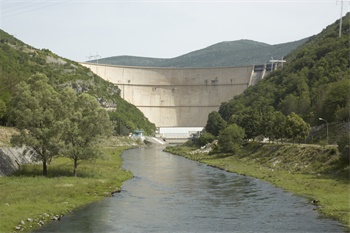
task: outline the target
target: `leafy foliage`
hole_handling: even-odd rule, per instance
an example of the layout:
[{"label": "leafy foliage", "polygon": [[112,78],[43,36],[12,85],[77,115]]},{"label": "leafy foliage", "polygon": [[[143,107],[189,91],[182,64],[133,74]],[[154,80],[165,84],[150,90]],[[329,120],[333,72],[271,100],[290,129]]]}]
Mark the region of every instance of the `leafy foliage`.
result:
[{"label": "leafy foliage", "polygon": [[350,62],[349,58],[350,50],[350,39],[348,35],[350,26],[350,12],[343,19],[343,35],[338,38],[339,21],[329,26],[318,35],[312,37],[304,44],[289,54],[286,58],[287,62],[284,68],[272,72],[270,76],[261,81],[257,85],[249,87],[244,93],[227,102],[222,103],[218,112],[229,124],[235,123],[245,129],[246,138],[250,139],[262,134],[272,139],[280,139],[287,137],[297,140],[302,140],[307,136],[309,125],[320,125],[319,117],[325,118],[328,122],[343,121],[348,121],[350,117],[349,107],[350,103]]},{"label": "leafy foliage", "polygon": [[198,144],[201,146],[203,146],[214,141],[216,137],[210,133],[206,132],[205,133],[205,129],[203,133],[203,130],[199,138],[198,139]]},{"label": "leafy foliage", "polygon": [[4,117],[6,113],[6,106],[3,100],[0,99],[0,119]]},{"label": "leafy foliage", "polygon": [[221,130],[222,130],[226,127],[227,123],[223,120],[219,113],[215,111],[214,111],[210,113],[209,112],[207,123],[205,127],[205,129],[206,131],[214,136],[218,136]]},{"label": "leafy foliage", "polygon": [[[154,132],[155,128],[154,124],[149,122],[140,111],[136,111],[134,106],[126,102],[119,96],[120,90],[111,83],[104,80],[94,74],[87,68],[73,61],[60,57],[46,49],[38,50],[26,44],[1,30],[0,31],[0,124],[4,125],[10,120],[9,115],[9,110],[11,106],[11,99],[15,92],[15,86],[22,81],[27,82],[29,78],[37,73],[40,73],[48,77],[48,82],[55,90],[59,90],[65,87],[71,87],[78,93],[88,93],[99,101],[102,106],[107,107],[116,107],[116,111],[122,115],[128,115],[124,118],[130,119],[128,123],[132,130],[141,128],[145,129],[145,134],[150,134]],[[122,109],[118,109],[119,105]]]},{"label": "leafy foliage", "polygon": [[298,140],[298,141],[303,140],[305,140],[308,135],[309,135],[310,127],[303,119],[293,112],[291,114],[287,116],[286,125],[286,134],[288,137],[293,139],[293,141]]},{"label": "leafy foliage", "polygon": [[256,136],[260,135],[261,129],[261,124],[262,120],[261,119],[261,115],[257,110],[257,109],[250,107],[246,107],[241,111],[235,114],[233,114],[229,120],[229,124],[236,124],[244,128],[245,130],[245,134],[247,139],[255,138]]},{"label": "leafy foliage", "polygon": [[20,134],[14,136],[12,142],[19,146],[26,145],[37,154],[43,165],[43,175],[47,175],[47,164],[50,163],[51,159],[58,154],[60,146],[59,134],[61,126],[60,122],[62,114],[55,114],[60,111],[61,102],[58,93],[47,83],[48,79],[45,75],[39,74],[33,76],[29,79],[28,84],[24,82],[19,83],[16,87],[17,90],[13,96],[11,112],[11,118],[20,131]]},{"label": "leafy foliage", "polygon": [[149,135],[153,134],[155,130],[155,124],[149,122],[148,120],[140,110],[133,105],[129,104],[126,100],[120,99],[117,109],[113,111],[109,112],[110,118],[113,122],[115,128],[115,132],[120,135],[126,135],[133,132],[133,130],[141,130],[145,133]]},{"label": "leafy foliage", "polygon": [[48,83],[48,78],[42,74],[36,74],[29,79],[27,83],[22,82],[16,86],[17,91],[12,100],[11,118],[20,131],[20,135],[14,135],[12,142],[20,146],[25,145],[30,149],[34,151],[43,165],[43,175],[47,176],[47,165],[53,157],[62,154],[70,158],[74,161],[74,174],[76,177],[77,171],[78,161],[91,159],[97,157],[98,153],[96,146],[97,140],[99,136],[107,136],[111,134],[111,123],[106,110],[102,109],[96,99],[85,93],[78,95],[71,89],[67,88],[59,92],[55,91]]},{"label": "leafy foliage", "polygon": [[230,152],[237,153],[239,150],[240,145],[243,143],[243,140],[245,136],[245,132],[244,129],[235,124],[230,124],[228,127],[221,131],[219,136],[218,138],[218,142],[221,150],[225,152]]},{"label": "leafy foliage", "polygon": [[322,106],[323,112],[323,116],[330,122],[338,120],[339,121],[346,121],[350,119],[349,117],[349,113],[350,93],[349,95],[350,87],[350,80],[346,79],[339,81],[328,85],[329,88],[326,92],[326,96]]},{"label": "leafy foliage", "polygon": [[[74,162],[74,176],[77,176],[77,170],[78,162],[82,160],[87,160],[96,159],[100,153],[96,145],[100,137],[111,136],[112,125],[107,112],[101,108],[98,102],[91,96],[84,93],[76,97],[76,93],[71,89],[67,89],[62,93],[66,101],[63,102],[67,109],[65,118],[63,124],[61,140],[65,143],[61,150],[61,151],[66,157],[71,158]],[[68,103],[69,100],[72,103]]]},{"label": "leafy foliage", "polygon": [[347,164],[349,164],[350,158],[350,137],[349,133],[344,133],[346,134],[341,135],[337,142],[338,146],[338,149],[340,153],[341,157],[342,160]]}]

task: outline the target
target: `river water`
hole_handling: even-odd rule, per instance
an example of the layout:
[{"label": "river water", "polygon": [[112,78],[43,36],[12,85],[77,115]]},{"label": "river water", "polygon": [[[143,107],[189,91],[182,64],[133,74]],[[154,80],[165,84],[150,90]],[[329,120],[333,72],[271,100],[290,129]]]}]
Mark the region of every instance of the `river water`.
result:
[{"label": "river water", "polygon": [[303,198],[286,192],[267,183],[257,179],[226,172],[197,162],[163,152],[161,146],[126,150],[123,155],[125,169],[131,170],[135,177],[124,183],[122,192],[114,196],[92,204],[80,209],[58,221],[48,225],[37,232],[177,232],[240,232],[244,233],[257,232],[342,232],[342,225],[335,221],[320,217],[313,205]]}]

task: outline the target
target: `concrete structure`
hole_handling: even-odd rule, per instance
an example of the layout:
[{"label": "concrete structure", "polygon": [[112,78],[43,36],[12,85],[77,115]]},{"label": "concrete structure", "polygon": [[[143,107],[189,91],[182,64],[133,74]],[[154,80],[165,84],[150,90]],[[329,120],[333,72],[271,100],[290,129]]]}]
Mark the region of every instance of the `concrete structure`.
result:
[{"label": "concrete structure", "polygon": [[170,68],[136,67],[118,66],[88,63],[80,63],[104,79],[113,83],[121,89],[121,97],[134,105],[142,111],[146,117],[158,127],[202,127],[206,124],[208,114],[212,111],[217,111],[221,103],[227,101],[240,94],[250,85],[254,85],[271,71],[266,65],[237,67],[201,68]]},{"label": "concrete structure", "polygon": [[203,127],[183,127],[179,128],[169,127],[162,127],[157,130],[156,133],[156,137],[171,139],[187,138],[187,139],[191,138],[193,134],[197,134],[203,130]]}]

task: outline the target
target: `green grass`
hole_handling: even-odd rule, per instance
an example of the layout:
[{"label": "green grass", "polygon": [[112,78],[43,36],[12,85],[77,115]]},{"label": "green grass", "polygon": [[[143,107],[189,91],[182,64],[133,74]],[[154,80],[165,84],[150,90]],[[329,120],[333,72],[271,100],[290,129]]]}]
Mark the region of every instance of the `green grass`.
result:
[{"label": "green grass", "polygon": [[[21,225],[25,227],[24,231],[29,231],[38,227],[37,223],[41,220],[45,222],[50,221],[51,216],[65,214],[77,208],[112,195],[112,192],[120,189],[122,182],[132,177],[131,173],[121,168],[122,161],[121,154],[128,147],[104,147],[104,157],[93,162],[83,162],[78,167],[78,177],[72,177],[73,162],[66,158],[55,158],[48,168],[48,177],[41,176],[42,172],[42,165],[30,165],[22,166],[20,170],[12,176],[0,178],[0,232],[14,232],[16,226]],[[29,218],[34,219],[33,223],[26,220]],[[26,224],[21,224],[22,219]]]},{"label": "green grass", "polygon": [[349,166],[343,165],[339,159],[339,155],[330,147],[323,148],[321,147],[292,145],[260,144],[251,144],[243,148],[239,155],[221,154],[214,154],[210,155],[202,153],[190,153],[199,148],[178,146],[176,147],[167,147],[166,151],[183,156],[189,159],[196,160],[221,169],[258,178],[269,182],[289,192],[304,196],[310,200],[319,200],[319,206],[318,210],[325,215],[341,222],[347,226],[346,230],[350,230],[350,195],[349,172]]}]

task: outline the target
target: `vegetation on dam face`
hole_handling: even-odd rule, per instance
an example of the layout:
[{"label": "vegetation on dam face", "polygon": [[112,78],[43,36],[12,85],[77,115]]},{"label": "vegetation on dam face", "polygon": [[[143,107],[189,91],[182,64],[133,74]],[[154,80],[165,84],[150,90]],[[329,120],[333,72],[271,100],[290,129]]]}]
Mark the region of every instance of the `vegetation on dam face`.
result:
[{"label": "vegetation on dam face", "polygon": [[350,205],[349,192],[350,188],[349,177],[349,166],[341,159],[336,146],[325,146],[298,144],[284,144],[251,142],[244,144],[239,153],[206,153],[197,146],[190,143],[180,146],[168,146],[165,151],[207,164],[227,171],[258,178],[269,182],[288,191],[301,195],[305,197],[315,204],[315,209],[323,213],[327,216],[338,220],[350,227]]}]

